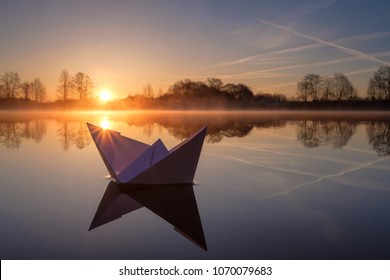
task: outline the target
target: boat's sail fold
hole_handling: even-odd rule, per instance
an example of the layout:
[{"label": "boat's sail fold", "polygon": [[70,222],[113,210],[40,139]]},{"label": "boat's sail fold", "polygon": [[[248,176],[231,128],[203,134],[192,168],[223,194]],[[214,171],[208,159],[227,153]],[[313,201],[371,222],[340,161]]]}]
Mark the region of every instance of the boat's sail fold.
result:
[{"label": "boat's sail fold", "polygon": [[121,183],[150,184],[169,184],[192,183],[195,173],[203,144],[206,134],[207,127],[204,127],[187,139],[169,151],[160,139],[151,145],[146,144],[121,135],[120,133],[91,124],[87,123],[88,128],[100,154],[112,178]]}]

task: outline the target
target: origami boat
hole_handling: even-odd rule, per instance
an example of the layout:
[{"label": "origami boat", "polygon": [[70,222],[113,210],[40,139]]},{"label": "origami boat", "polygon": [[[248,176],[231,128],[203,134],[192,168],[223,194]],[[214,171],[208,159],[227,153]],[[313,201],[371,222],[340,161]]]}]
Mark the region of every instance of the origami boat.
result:
[{"label": "origami boat", "polygon": [[112,178],[121,183],[146,184],[172,184],[193,183],[193,180],[206,134],[207,127],[204,127],[187,139],[170,150],[169,151],[160,139],[159,139],[151,145],[146,144],[130,138],[123,136],[118,132],[87,123],[88,128],[99,152]]}]

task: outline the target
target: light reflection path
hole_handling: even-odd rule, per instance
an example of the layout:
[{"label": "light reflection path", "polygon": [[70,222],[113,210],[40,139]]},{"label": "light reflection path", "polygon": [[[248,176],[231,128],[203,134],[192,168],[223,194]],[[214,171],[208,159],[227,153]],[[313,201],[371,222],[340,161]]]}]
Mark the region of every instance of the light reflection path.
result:
[{"label": "light reflection path", "polygon": [[[337,163],[340,164],[349,165],[353,165],[357,163],[355,161],[339,159],[323,156],[310,155],[304,154],[294,153],[279,151],[256,147],[250,147],[247,145],[259,145],[256,143],[247,143],[246,146],[242,146],[237,144],[228,144],[224,143],[226,144],[218,144],[221,146],[238,148],[247,150],[251,150],[276,154],[289,156],[302,158],[309,159],[313,159],[320,160]],[[314,177],[320,175],[312,173]],[[345,149],[346,147],[342,148]],[[374,154],[376,153],[371,153]]]},{"label": "light reflection path", "polygon": [[276,167],[274,167],[264,164],[257,163],[243,159],[238,157],[223,155],[211,153],[204,153],[205,155],[209,155],[221,158],[228,159],[242,163],[253,166],[260,167],[276,171],[281,171],[295,174],[308,176],[313,177],[317,177],[322,175],[314,173],[313,173],[296,170],[284,168]]},{"label": "light reflection path", "polygon": [[[319,156],[311,156],[299,154],[269,150],[260,148],[256,148],[245,146],[245,147],[236,145],[226,144],[222,144],[223,146],[234,147],[244,149],[254,150],[296,157],[325,160],[328,161],[351,165],[340,171],[335,173],[324,175],[285,168],[275,167],[246,160],[242,158],[211,153],[205,153],[208,155],[226,159],[236,161],[245,164],[264,168],[272,170],[285,172],[313,177],[318,177],[314,180],[312,180],[292,186],[286,190],[269,195],[260,197],[255,201],[261,201],[284,195],[303,187],[316,184],[327,179],[334,179],[349,173],[355,172],[362,169],[370,167],[375,169],[388,170],[388,169],[379,165],[379,168],[373,167],[373,165],[381,162],[387,160],[387,158],[377,158],[377,159],[362,163],[358,162],[342,160]],[[380,186],[360,184],[353,182],[349,182],[343,181],[342,183],[350,185],[350,186],[367,188],[385,191],[390,191],[390,188]]]},{"label": "light reflection path", "polygon": [[[382,159],[378,159],[361,164],[357,166],[352,166],[341,171],[340,172],[328,175],[321,176],[316,179],[317,180],[310,181],[293,186],[287,190],[283,191],[270,195],[261,197],[256,200],[257,201],[261,201],[279,196],[281,196],[289,193],[305,186],[312,185],[316,184],[326,179],[334,178],[337,177],[363,169],[368,167],[376,163],[383,161],[384,159],[380,158]],[[390,191],[390,189],[385,187],[376,186],[372,186],[356,184],[349,184],[350,186],[363,187],[371,189],[375,189],[385,191]]]}]

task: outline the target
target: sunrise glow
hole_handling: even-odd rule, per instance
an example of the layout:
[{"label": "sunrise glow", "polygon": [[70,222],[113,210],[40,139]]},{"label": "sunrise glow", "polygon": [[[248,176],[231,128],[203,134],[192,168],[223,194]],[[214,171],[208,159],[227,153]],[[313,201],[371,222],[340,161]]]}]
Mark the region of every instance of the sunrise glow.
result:
[{"label": "sunrise glow", "polygon": [[99,93],[99,99],[103,102],[107,102],[111,100],[112,98],[112,92],[106,89],[102,89]]}]

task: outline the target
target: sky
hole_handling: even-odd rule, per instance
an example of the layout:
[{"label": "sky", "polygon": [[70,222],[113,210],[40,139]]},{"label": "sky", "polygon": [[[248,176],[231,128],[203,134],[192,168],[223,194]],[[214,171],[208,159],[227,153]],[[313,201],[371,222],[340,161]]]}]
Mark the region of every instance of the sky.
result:
[{"label": "sky", "polygon": [[269,0],[197,0],[133,0],[80,0],[0,0],[0,75],[9,71],[18,72],[23,81],[30,81],[39,77],[47,89],[49,100],[55,100],[56,88],[61,71],[66,69],[73,75],[80,71],[92,77],[96,90],[107,87],[119,98],[140,93],[148,82],[157,94],[160,89],[164,92],[176,81],[184,79],[203,81],[210,77],[220,78],[225,83],[242,83],[247,85],[256,93],[282,93],[289,97],[295,97],[297,82],[307,73],[314,73],[325,76],[340,73],[347,75],[361,97],[365,97],[368,81],[380,66],[390,64],[390,0],[299,0],[293,1]]}]

